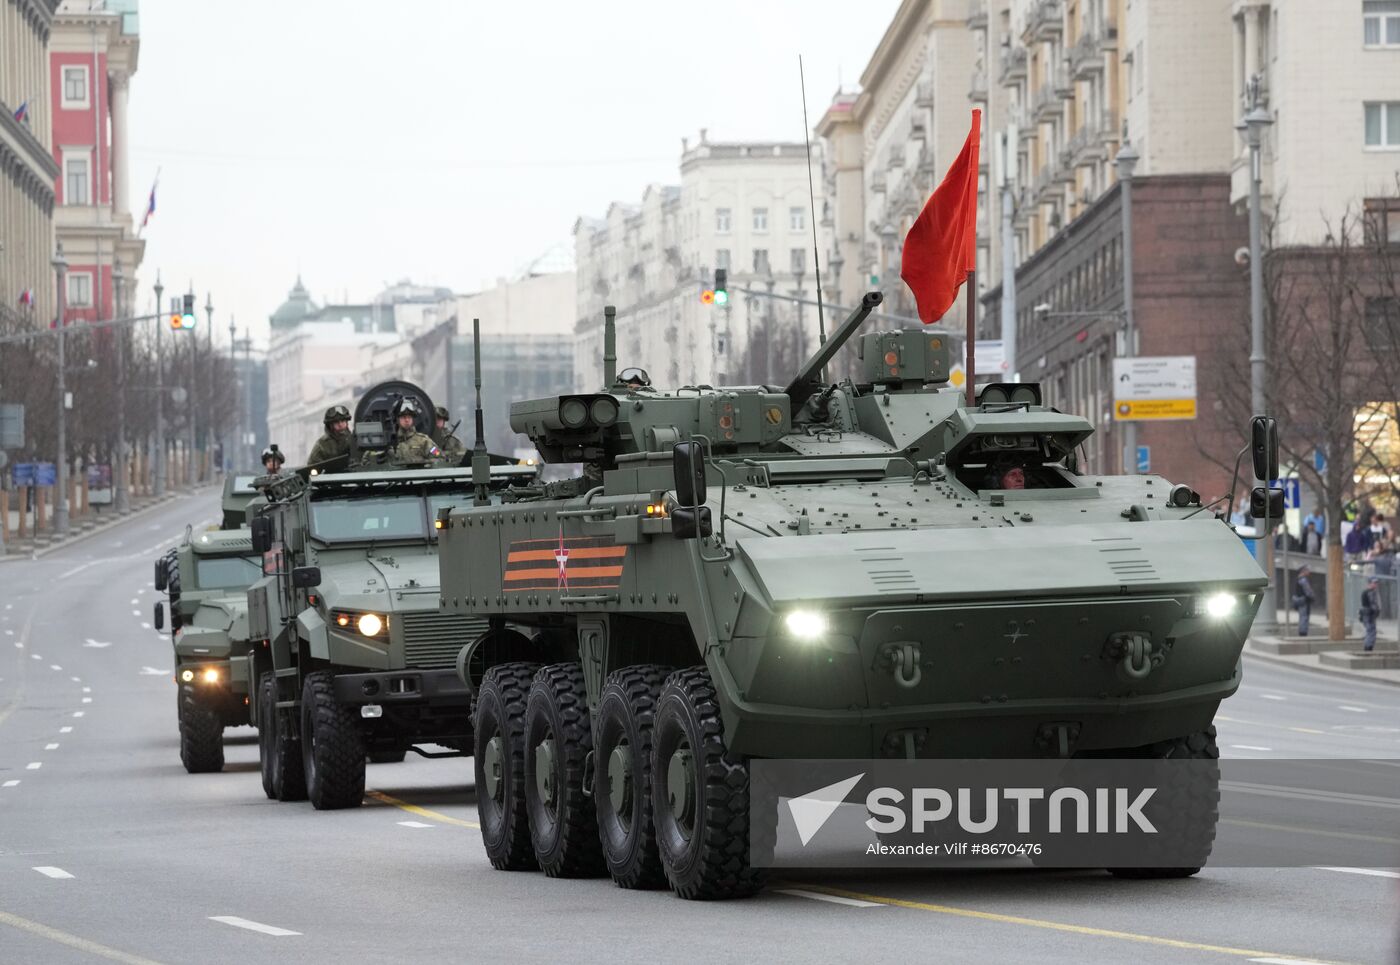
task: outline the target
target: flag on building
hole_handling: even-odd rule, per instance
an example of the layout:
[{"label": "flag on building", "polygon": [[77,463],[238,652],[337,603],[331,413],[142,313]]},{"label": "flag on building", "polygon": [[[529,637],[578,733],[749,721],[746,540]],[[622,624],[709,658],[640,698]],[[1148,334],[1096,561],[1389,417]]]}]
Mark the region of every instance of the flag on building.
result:
[{"label": "flag on building", "polygon": [[14,112],[13,117],[16,122],[27,123],[28,119],[28,101],[24,100]]},{"label": "flag on building", "polygon": [[939,320],[951,307],[969,272],[976,268],[976,229],[980,124],[981,110],[973,110],[971,129],[965,144],[907,234],[902,253],[901,276],[914,294],[920,318],[925,325]]},{"label": "flag on building", "polygon": [[25,306],[32,306],[34,303],[34,294],[32,289],[25,289],[20,292],[18,303]]},{"label": "flag on building", "polygon": [[140,226],[141,230],[145,228],[156,209],[156,191],[158,184],[158,174],[155,183],[154,181],[149,195],[148,204]]}]

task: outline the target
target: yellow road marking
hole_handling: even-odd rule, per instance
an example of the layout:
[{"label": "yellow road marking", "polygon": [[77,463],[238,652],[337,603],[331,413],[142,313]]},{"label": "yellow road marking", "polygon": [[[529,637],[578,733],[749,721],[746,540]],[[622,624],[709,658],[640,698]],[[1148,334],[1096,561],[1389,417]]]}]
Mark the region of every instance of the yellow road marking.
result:
[{"label": "yellow road marking", "polygon": [[160,965],[152,960],[120,951],[19,916],[0,911],[0,923],[29,933],[56,943],[62,944],[89,954],[132,965]]},{"label": "yellow road marking", "polygon": [[864,893],[804,882],[804,888],[853,899],[868,901],[909,909],[1007,924],[1012,924],[1102,938],[1109,938],[1194,951],[1252,958],[1274,957],[1295,959],[1299,957],[1271,952],[1216,945],[1058,922],[899,899]]},{"label": "yellow road marking", "polygon": [[456,818],[400,800],[377,790],[367,790],[365,796],[386,805],[393,806],[414,814],[447,824],[473,829],[480,830],[480,824]]}]

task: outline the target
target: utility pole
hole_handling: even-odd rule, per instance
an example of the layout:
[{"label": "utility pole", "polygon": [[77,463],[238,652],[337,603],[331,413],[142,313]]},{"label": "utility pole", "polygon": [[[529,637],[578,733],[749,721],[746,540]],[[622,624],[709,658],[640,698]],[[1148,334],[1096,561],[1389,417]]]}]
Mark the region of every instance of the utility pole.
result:
[{"label": "utility pole", "polygon": [[162,300],[164,288],[158,271],[154,289],[156,300],[156,376],[155,380],[156,412],[156,454],[154,488],[154,494],[158,498],[164,495],[166,487],[166,463],[164,411],[163,362],[163,342],[162,333],[165,326],[162,314],[165,310]]},{"label": "utility pole", "polygon": [[[1253,415],[1267,414],[1267,379],[1263,297],[1261,192],[1262,174],[1261,146],[1265,128],[1273,123],[1273,118],[1260,104],[1260,77],[1256,74],[1250,78],[1247,85],[1250,107],[1242,121],[1250,156],[1249,240],[1250,247],[1251,373],[1251,406]],[[1268,625],[1277,622],[1273,540],[1265,538],[1263,545],[1268,582],[1264,590],[1260,608]],[[1269,486],[1271,481],[1256,479],[1255,486]],[[1285,526],[1284,541],[1288,539]]]},{"label": "utility pole", "polygon": [[[1120,201],[1122,213],[1122,253],[1125,343],[1122,357],[1131,358],[1136,357],[1136,338],[1133,285],[1133,256],[1132,187],[1133,173],[1140,156],[1126,139],[1115,158],[1121,192]],[[1129,420],[1122,423],[1122,473],[1134,475],[1137,471],[1137,435],[1135,422]]]},{"label": "utility pole", "polygon": [[[125,344],[127,333],[124,327],[113,332],[117,363],[117,437],[113,484],[114,488],[114,509],[119,514],[129,513],[129,497],[127,476],[130,465],[127,440],[126,413],[126,359]],[[123,303],[125,278],[119,262],[114,261],[113,277],[116,315],[121,318],[126,316]]]},{"label": "utility pole", "polygon": [[66,359],[65,355],[66,275],[68,264],[64,256],[61,240],[57,245],[55,254],[51,262],[57,277],[57,334],[58,408],[55,509],[53,519],[53,528],[56,535],[63,536],[67,535],[69,507],[67,497],[66,400]]},{"label": "utility pole", "polygon": [[[186,399],[186,417],[187,439],[184,479],[185,485],[192,486],[198,481],[198,469],[195,453],[196,449],[197,431],[196,420],[198,407],[195,402],[196,378],[196,364],[197,332],[190,332],[188,375],[188,391]],[[192,283],[188,294],[193,295]]]},{"label": "utility pole", "polygon": [[236,471],[240,461],[240,453],[244,431],[242,421],[241,394],[245,391],[238,370],[236,355],[236,327],[234,318],[231,314],[229,323],[230,345],[230,378],[234,391],[231,408],[231,415],[234,430],[231,443],[226,448],[225,459],[230,472]]},{"label": "utility pole", "polygon": [[206,387],[210,393],[208,408],[206,415],[206,435],[205,448],[207,455],[206,459],[210,480],[214,477],[213,455],[214,451],[213,441],[214,407],[212,392],[214,381],[213,324],[212,293],[206,293],[207,343],[207,370]]}]

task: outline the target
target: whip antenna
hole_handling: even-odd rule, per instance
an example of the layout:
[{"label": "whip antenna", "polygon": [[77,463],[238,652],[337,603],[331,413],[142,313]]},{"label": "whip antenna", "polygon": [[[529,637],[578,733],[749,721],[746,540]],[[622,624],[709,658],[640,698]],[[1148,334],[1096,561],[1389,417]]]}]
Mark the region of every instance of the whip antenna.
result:
[{"label": "whip antenna", "polygon": [[814,251],[814,267],[816,286],[819,329],[819,340],[822,345],[826,342],[823,301],[821,283],[820,258],[815,205],[814,183],[811,166],[811,154],[810,133],[805,86],[805,73],[801,55],[799,55],[799,71],[802,94],[804,138],[806,149],[807,167]]}]

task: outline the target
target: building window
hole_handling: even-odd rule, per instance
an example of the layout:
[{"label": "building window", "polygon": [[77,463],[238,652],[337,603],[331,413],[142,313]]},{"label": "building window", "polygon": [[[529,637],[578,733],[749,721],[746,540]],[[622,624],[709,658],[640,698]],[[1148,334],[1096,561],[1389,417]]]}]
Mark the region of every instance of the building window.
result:
[{"label": "building window", "polygon": [[805,271],[805,249],[801,248],[794,248],[790,250],[790,271],[794,274],[803,274]]},{"label": "building window", "polygon": [[728,248],[716,249],[715,265],[717,269],[722,269],[729,270],[731,263],[731,254]]},{"label": "building window", "polygon": [[64,169],[65,171],[63,203],[67,205],[86,205],[90,203],[90,190],[89,159],[85,156],[79,157],[65,157]]},{"label": "building window", "polygon": [[766,232],[768,229],[768,209],[765,207],[755,207],[752,212],[753,218],[753,231],[758,232]]},{"label": "building window", "polygon": [[67,292],[66,293],[67,305],[71,307],[92,307],[92,274],[84,272],[69,272],[66,277]]},{"label": "building window", "polygon": [[1365,199],[1364,206],[1366,240],[1372,244],[1400,245],[1400,198]]},{"label": "building window", "polygon": [[755,274],[765,275],[770,273],[769,264],[768,253],[767,249],[755,248],[753,252],[753,270]]},{"label": "building window", "polygon": [[89,69],[85,66],[65,66],[62,70],[62,89],[61,108],[66,109],[88,109],[90,105],[89,94]]},{"label": "building window", "polygon": [[791,231],[800,231],[805,230],[805,210],[801,207],[790,207],[789,212],[789,226]]},{"label": "building window", "polygon": [[1365,118],[1365,144],[1366,148],[1387,149],[1400,148],[1400,102],[1374,102],[1364,104]]},{"label": "building window", "polygon": [[1370,47],[1383,46],[1387,47],[1400,46],[1400,0],[1366,0],[1363,4],[1363,45]]},{"label": "building window", "polygon": [[715,214],[715,229],[717,234],[728,234],[731,229],[731,209],[727,208],[717,208]]}]

